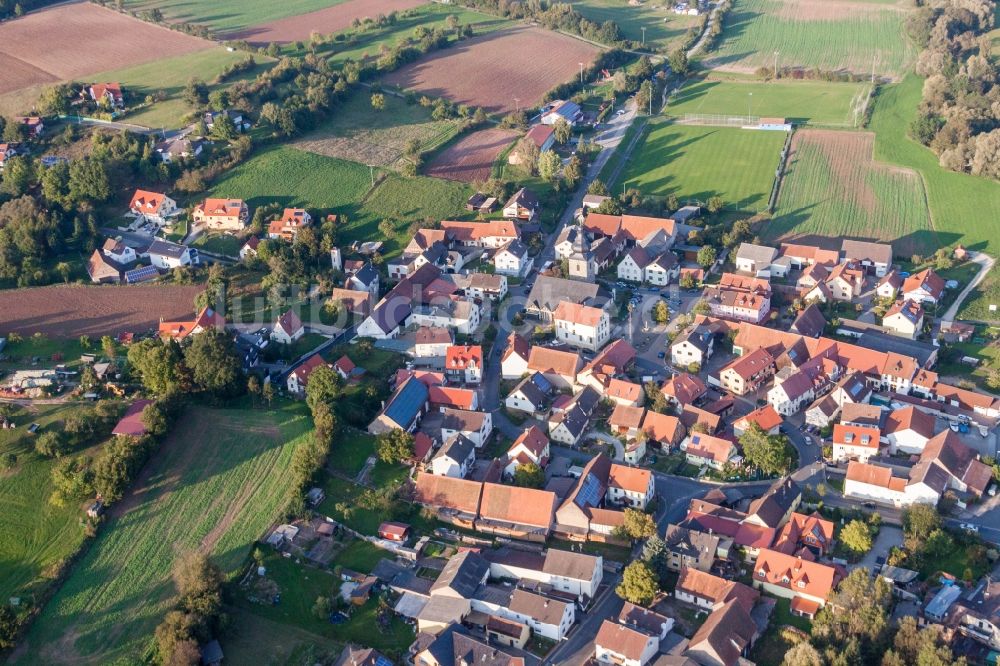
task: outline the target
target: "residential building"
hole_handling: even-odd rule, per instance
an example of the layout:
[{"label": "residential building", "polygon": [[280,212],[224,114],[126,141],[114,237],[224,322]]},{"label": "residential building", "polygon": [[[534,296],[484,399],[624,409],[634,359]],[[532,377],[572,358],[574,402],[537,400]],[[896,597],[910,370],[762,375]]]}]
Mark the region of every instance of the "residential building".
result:
[{"label": "residential building", "polygon": [[468,529],[473,529],[479,510],[483,484],[478,482],[418,472],[414,484],[414,502],[432,510],[440,520]]},{"label": "residential building", "polygon": [[620,666],[647,666],[655,657],[659,649],[659,638],[639,629],[615,623],[605,618],[594,640],[595,648],[595,658],[598,664],[614,664]]},{"label": "residential building", "polygon": [[155,238],[152,243],[146,251],[151,264],[158,269],[171,269],[195,263],[196,253],[187,246],[179,244],[160,238]]},{"label": "residential building", "polygon": [[876,287],[876,294],[879,298],[886,299],[896,299],[903,284],[903,279],[899,272],[893,269],[880,279]]},{"label": "residential building", "polygon": [[[399,429],[412,433],[416,428],[421,418],[426,412],[428,400],[428,387],[414,376],[399,385],[375,419],[368,425],[368,433],[378,435],[394,429]],[[451,431],[447,435],[443,433],[442,440],[456,433]]]},{"label": "residential building", "polygon": [[773,550],[790,555],[804,555],[803,549],[811,553],[813,557],[818,558],[824,557],[832,551],[834,542],[834,523],[824,519],[817,513],[809,515],[797,513],[792,513],[772,545]]},{"label": "residential building", "polygon": [[720,535],[693,530],[674,524],[669,524],[666,529],[663,539],[666,544],[667,552],[666,564],[671,571],[678,571],[687,568],[704,572],[709,572],[715,560],[719,547]]},{"label": "residential building", "polygon": [[211,229],[219,230],[240,231],[244,229],[249,219],[249,211],[245,202],[241,199],[229,199],[209,198],[195,207],[191,214],[193,222]]},{"label": "residential building", "polygon": [[507,451],[506,457],[507,463],[503,472],[508,476],[513,476],[519,466],[531,463],[543,469],[548,463],[550,453],[549,440],[538,426],[532,425],[522,432]]},{"label": "residential building", "polygon": [[537,318],[546,323],[551,322],[556,309],[563,301],[591,307],[603,308],[607,306],[611,300],[609,295],[598,284],[541,275],[536,280],[526,300],[525,306],[526,312],[529,316]]},{"label": "residential building", "polygon": [[447,221],[441,221],[441,230],[449,234],[455,243],[465,246],[498,249],[513,241],[519,240],[520,236],[516,223],[510,220],[492,220],[483,222]]},{"label": "residential building", "polygon": [[675,587],[674,596],[678,600],[709,611],[718,610],[731,600],[735,600],[742,605],[748,613],[753,608],[760,596],[759,592],[750,587],[739,582],[725,579],[702,570],[694,568],[682,567]]},{"label": "residential building", "polygon": [[666,380],[661,387],[661,391],[670,404],[681,407],[693,404],[707,392],[707,387],[697,376],[686,373],[680,373]]},{"label": "residential building", "polygon": [[449,327],[455,329],[456,333],[463,335],[471,335],[475,333],[479,326],[482,314],[480,304],[474,300],[454,295],[444,299],[435,299],[435,304],[431,305],[418,304],[412,307],[407,323],[411,325]]},{"label": "residential building", "polygon": [[723,273],[719,284],[706,288],[704,292],[704,300],[708,303],[712,316],[727,319],[757,323],[761,322],[770,310],[771,287],[767,280],[745,277],[730,273]]},{"label": "residential building", "polygon": [[671,343],[671,361],[674,366],[687,369],[696,364],[699,369],[704,366],[707,360],[711,357],[714,350],[714,335],[707,327],[693,324],[684,329]]},{"label": "residential building", "polygon": [[536,372],[523,378],[511,391],[504,400],[505,407],[510,410],[521,412],[542,418],[547,414],[553,391],[553,385],[540,373]]},{"label": "residential building", "polygon": [[116,82],[110,82],[106,83],[95,83],[88,87],[87,92],[91,100],[111,110],[119,109],[123,109],[125,105],[124,96],[120,83]]},{"label": "residential building", "polygon": [[883,318],[882,325],[885,329],[893,334],[910,339],[914,339],[922,332],[924,325],[924,311],[921,303],[915,300],[899,300],[891,306]]},{"label": "residential building", "polygon": [[946,283],[933,269],[927,268],[906,278],[901,287],[901,295],[904,300],[929,305],[937,305],[944,295]]},{"label": "residential building", "polygon": [[818,306],[814,303],[808,305],[796,318],[790,327],[790,331],[809,338],[818,338],[824,333],[826,325],[826,320]]},{"label": "residential building", "polygon": [[891,245],[878,243],[850,240],[843,240],[840,255],[840,261],[844,262],[854,260],[860,263],[865,271],[879,277],[884,277],[891,267],[893,250]]},{"label": "residential building", "polygon": [[538,217],[541,211],[541,204],[536,195],[531,191],[526,188],[522,188],[513,194],[503,207],[503,218],[522,220],[528,222],[534,222]]},{"label": "residential building", "polygon": [[607,312],[603,309],[576,304],[571,302],[562,301],[553,313],[553,319],[557,339],[572,346],[596,351],[605,345],[610,338],[610,318]]},{"label": "residential building", "polygon": [[738,357],[724,367],[719,373],[720,386],[736,395],[743,395],[757,391],[774,374],[775,360],[765,349],[762,348]]},{"label": "residential building", "polygon": [[606,497],[611,503],[644,510],[655,495],[654,477],[650,470],[615,464],[610,467]]},{"label": "residential building", "polygon": [[456,434],[447,439],[431,460],[431,470],[433,474],[458,478],[465,478],[471,470],[476,458],[476,447],[473,442],[460,434]]},{"label": "residential building", "polygon": [[577,374],[583,364],[578,353],[560,350],[536,345],[530,348],[526,371],[541,373],[556,390],[573,389],[577,382]]},{"label": "residential building", "polygon": [[866,272],[857,262],[849,261],[835,266],[824,284],[834,300],[850,302],[859,297],[864,290]]},{"label": "residential building", "polygon": [[519,240],[514,239],[507,242],[497,250],[493,257],[493,261],[496,273],[509,276],[523,278],[530,272],[533,266],[533,260],[529,255],[527,246]]},{"label": "residential building", "polygon": [[219,331],[224,331],[226,326],[226,319],[211,307],[203,307],[192,321],[163,321],[159,323],[158,333],[161,338],[167,337],[177,341],[180,341],[209,329],[215,329]]},{"label": "residential building", "polygon": [[[773,265],[778,256],[778,249],[745,242],[739,246],[735,259],[736,271],[749,274],[755,277],[770,277]],[[780,272],[780,267],[776,267],[776,273]]]},{"label": "residential building", "polygon": [[887,417],[884,430],[884,435],[889,445],[890,453],[894,455],[900,452],[910,454],[921,454],[929,441],[935,434],[936,420],[934,416],[911,405],[906,407],[894,410]]},{"label": "residential building", "polygon": [[268,226],[268,238],[290,242],[294,241],[299,231],[304,228],[311,226],[313,221],[311,216],[305,209],[297,208],[286,208],[280,217],[270,222]]},{"label": "residential building", "polygon": [[414,346],[413,357],[420,359],[444,359],[449,350],[454,344],[453,330],[447,328],[423,326],[414,331]]},{"label": "residential building", "polygon": [[271,331],[271,340],[278,343],[285,344],[291,344],[301,338],[305,332],[305,327],[297,314],[291,309],[280,315]]},{"label": "residential building", "polygon": [[756,624],[748,612],[735,598],[709,615],[690,640],[684,654],[686,658],[691,659],[700,666],[736,666],[744,662],[743,657],[749,653],[759,633]]},{"label": "residential building", "polygon": [[378,300],[380,288],[380,278],[377,269],[369,262],[364,262],[359,268],[346,271],[344,284],[345,288],[358,291],[364,291],[369,293],[373,302]]},{"label": "residential building", "polygon": [[486,553],[490,563],[490,574],[494,579],[528,581],[532,581],[548,586],[560,592],[571,594],[581,601],[587,601],[595,597],[603,577],[603,557],[553,548],[549,548],[542,553],[538,553],[517,549],[500,548]]},{"label": "residential building", "polygon": [[878,456],[881,434],[878,428],[869,427],[849,426],[841,424],[836,424],[833,429],[832,446],[832,458],[836,461],[855,460],[865,463],[873,456]]},{"label": "residential building", "polygon": [[703,433],[692,432],[680,445],[681,450],[684,451],[687,462],[700,467],[706,466],[716,470],[720,470],[736,457],[737,449],[731,441]]},{"label": "residential building", "polygon": [[808,559],[767,549],[761,549],[753,568],[753,586],[775,596],[791,599],[791,613],[811,618],[825,605],[831,592],[839,581],[840,576],[834,567],[812,561]]},{"label": "residential building", "polygon": [[[528,372],[528,364],[531,347],[527,340],[513,330],[508,337],[506,347],[501,358],[501,378],[506,379],[519,379]],[[572,373],[575,382],[576,367]],[[575,363],[579,363],[578,356]]]},{"label": "residential building", "polygon": [[[497,302],[502,301],[508,292],[508,285],[507,276],[500,274],[491,274],[475,272],[468,275],[464,285],[465,294],[476,299]],[[452,277],[457,280],[457,276]]]},{"label": "residential building", "polygon": [[532,541],[544,542],[551,532],[555,510],[558,500],[554,492],[492,483],[484,483],[479,508],[479,515],[475,524],[476,530],[496,535]]},{"label": "residential building", "polygon": [[179,211],[175,200],[161,193],[137,189],[133,195],[129,207],[129,214],[137,218],[163,226],[167,225],[168,219],[177,215]]},{"label": "residential building", "polygon": [[461,345],[452,345],[446,350],[445,359],[445,374],[449,381],[460,383],[478,384],[482,381],[483,365],[483,354],[481,346]]},{"label": "residential building", "polygon": [[551,126],[555,125],[560,121],[564,121],[572,127],[583,118],[583,113],[579,105],[575,102],[563,100],[557,100],[549,103],[542,112],[540,120],[542,124]]},{"label": "residential building", "polygon": [[555,402],[548,423],[548,431],[550,439],[573,447],[577,444],[588,427],[590,419],[600,399],[598,392],[588,386],[568,400],[557,409]]},{"label": "residential building", "polygon": [[456,434],[461,434],[473,441],[477,448],[482,448],[492,432],[492,414],[488,412],[449,408],[442,408],[441,439],[445,441]]},{"label": "residential building", "polygon": [[733,424],[734,436],[739,437],[753,424],[758,425],[767,435],[775,435],[779,434],[783,419],[771,405],[769,404],[759,408],[736,420]]}]

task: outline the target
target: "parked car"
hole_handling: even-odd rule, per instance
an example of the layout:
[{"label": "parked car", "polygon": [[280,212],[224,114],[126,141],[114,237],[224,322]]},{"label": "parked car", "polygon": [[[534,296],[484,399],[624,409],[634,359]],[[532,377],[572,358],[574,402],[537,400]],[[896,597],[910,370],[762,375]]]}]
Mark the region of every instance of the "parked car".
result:
[{"label": "parked car", "polygon": [[665,353],[664,351],[660,351],[659,353],[658,351],[657,358],[660,359],[664,359],[665,357]]},{"label": "parked car", "polygon": [[973,533],[979,533],[979,528],[977,525],[969,523],[960,523],[960,528],[968,532]]}]

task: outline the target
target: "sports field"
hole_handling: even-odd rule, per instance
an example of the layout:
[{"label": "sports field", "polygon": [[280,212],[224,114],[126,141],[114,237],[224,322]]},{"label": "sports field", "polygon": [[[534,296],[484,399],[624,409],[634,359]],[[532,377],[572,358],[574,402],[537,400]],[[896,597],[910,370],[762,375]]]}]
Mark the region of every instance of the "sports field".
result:
[{"label": "sports field", "polygon": [[453,138],[460,128],[457,120],[432,120],[430,109],[414,104],[409,104],[394,95],[384,95],[385,108],[376,112],[371,106],[371,91],[362,88],[337,108],[335,114],[325,125],[293,142],[296,147],[310,152],[398,170],[405,163],[404,154],[410,141],[418,140],[421,151],[433,150]]},{"label": "sports field", "polygon": [[869,84],[814,81],[781,81],[775,82],[728,80],[711,77],[686,84],[668,103],[664,114],[681,118],[688,114],[705,114],[746,117],[748,113],[752,116],[785,118],[797,124],[823,125],[856,127],[863,115],[863,108],[871,88]]},{"label": "sports field", "polygon": [[915,50],[903,32],[907,5],[845,0],[737,0],[727,18],[719,45],[704,62],[705,67],[752,74],[759,67],[773,67],[776,53],[779,67],[813,68],[868,73],[874,68],[877,75],[900,78],[915,55]]},{"label": "sports field", "polygon": [[765,233],[766,239],[775,242],[793,240],[821,245],[838,245],[843,237],[874,239],[892,242],[896,255],[931,254],[939,245],[932,231],[921,179],[916,172],[895,166],[876,163],[872,159],[874,135],[870,133],[824,130],[800,130],[794,135],[787,169],[782,184],[775,214]]},{"label": "sports field", "polygon": [[[639,189],[643,194],[665,196],[673,193],[682,201],[696,200],[703,202],[714,196],[721,196],[728,208],[744,212],[756,212],[766,208],[781,150],[786,138],[785,132],[749,130],[735,128],[682,125],[661,121],[649,123],[624,170],[623,180],[626,187]],[[614,191],[619,191],[623,185],[621,180],[608,186]]]},{"label": "sports field", "polygon": [[[463,207],[472,190],[465,184],[424,177],[407,178],[378,168],[374,169],[375,188],[372,188],[372,172],[367,166],[284,146],[263,150],[223,177],[212,189],[213,196],[246,198],[251,208],[270,202],[278,202],[285,206],[299,206],[346,216],[347,223],[340,227],[338,242],[342,244],[358,240],[386,240],[382,253],[386,257],[396,255],[408,241],[406,234],[409,224],[426,220],[459,219],[468,215]],[[397,232],[390,238],[385,238],[378,229],[382,220],[390,220]]]},{"label": "sports field", "polygon": [[278,515],[285,498],[289,467],[294,449],[308,437],[310,422],[303,405],[290,405],[274,411],[226,410],[191,407],[182,415],[173,431],[104,527],[100,536],[35,622],[28,634],[26,648],[14,662],[24,664],[139,662],[175,591],[169,575],[177,555],[195,549],[206,550],[227,574],[233,574],[244,559],[251,543],[258,538]]},{"label": "sports field", "polygon": [[656,49],[666,52],[673,50],[690,27],[699,23],[699,17],[675,14],[670,8],[668,3],[657,3],[647,2],[637,6],[631,6],[622,0],[573,0],[571,4],[584,17],[599,24],[609,20],[617,23],[624,37],[641,44],[643,39],[643,28],[645,27],[645,43],[648,49]]}]

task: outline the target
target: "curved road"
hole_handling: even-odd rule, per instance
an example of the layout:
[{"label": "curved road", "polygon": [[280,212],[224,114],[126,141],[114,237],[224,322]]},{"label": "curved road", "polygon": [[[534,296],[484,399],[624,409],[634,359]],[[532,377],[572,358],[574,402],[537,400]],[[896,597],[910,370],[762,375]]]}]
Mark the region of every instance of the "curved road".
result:
[{"label": "curved road", "polygon": [[949,322],[953,321],[957,314],[959,309],[971,291],[979,285],[993,267],[995,263],[995,259],[983,252],[969,252],[969,260],[980,265],[980,270],[974,278],[961,292],[941,318],[941,322]]}]

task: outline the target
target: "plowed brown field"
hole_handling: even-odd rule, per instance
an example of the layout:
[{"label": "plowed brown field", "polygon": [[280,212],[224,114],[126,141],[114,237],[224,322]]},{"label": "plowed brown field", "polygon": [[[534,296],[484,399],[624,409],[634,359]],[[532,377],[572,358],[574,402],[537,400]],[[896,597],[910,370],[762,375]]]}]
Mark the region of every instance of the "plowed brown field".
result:
[{"label": "plowed brown field", "polygon": [[26,336],[39,332],[53,338],[75,338],[87,334],[93,338],[129,331],[142,332],[156,328],[161,317],[166,320],[179,320],[193,315],[194,297],[203,290],[202,286],[149,285],[129,286],[99,286],[60,285],[53,286],[0,291],[0,335],[16,332]]},{"label": "plowed brown field", "polygon": [[295,41],[308,39],[313,31],[326,34],[338,32],[349,28],[355,19],[374,18],[380,14],[388,14],[394,11],[401,11],[426,4],[428,0],[350,0],[324,9],[255,26],[227,36],[232,39],[244,39],[256,44],[271,43],[285,44]]},{"label": "plowed brown field", "polygon": [[93,73],[112,70],[213,47],[211,42],[144,22],[88,2],[75,2],[46,8],[0,24],[0,93],[10,92],[33,84],[84,78]]},{"label": "plowed brown field", "polygon": [[516,131],[500,129],[486,129],[466,135],[437,155],[429,164],[426,172],[429,176],[465,182],[483,181],[490,177],[493,164],[497,157],[518,135]]},{"label": "plowed brown field", "polygon": [[595,58],[599,49],[583,41],[538,28],[515,28],[491,33],[458,43],[401,68],[382,79],[387,84],[417,91],[433,97],[444,97],[456,103],[482,107],[491,112],[505,112],[538,104],[549,89],[578,75],[581,62],[588,66]]}]

